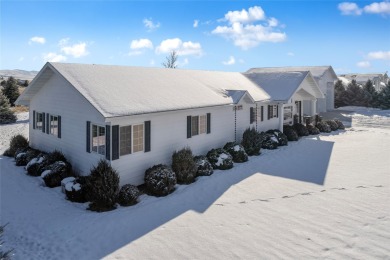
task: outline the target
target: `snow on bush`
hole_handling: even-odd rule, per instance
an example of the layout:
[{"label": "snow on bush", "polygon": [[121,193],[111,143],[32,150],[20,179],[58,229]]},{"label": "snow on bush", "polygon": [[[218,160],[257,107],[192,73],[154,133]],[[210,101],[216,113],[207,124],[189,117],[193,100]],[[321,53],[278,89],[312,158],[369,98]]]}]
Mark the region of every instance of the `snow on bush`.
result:
[{"label": "snow on bush", "polygon": [[73,202],[83,203],[87,201],[86,199],[85,178],[86,177],[73,178],[75,177],[69,177],[62,180],[61,185],[63,185],[63,189],[65,194],[66,194],[67,199]]},{"label": "snow on bush", "polygon": [[140,194],[140,193],[139,189],[135,186],[130,184],[125,184],[127,185],[122,186],[119,192],[118,199],[117,198],[118,203],[122,206],[128,206],[135,205]]},{"label": "snow on bush", "polygon": [[91,202],[88,209],[94,211],[100,212],[112,210],[116,208],[116,201],[119,190],[119,182],[120,178],[116,170],[112,168],[110,164],[105,159],[101,159],[96,167],[92,168],[89,176],[85,178],[86,182],[86,198]]},{"label": "snow on bush", "polygon": [[300,123],[295,123],[293,126],[294,130],[295,130],[299,137],[304,136],[308,136],[309,134],[308,130],[307,130],[306,126]]},{"label": "snow on bush", "polygon": [[27,169],[27,174],[31,176],[40,176],[43,171],[43,167],[44,167],[43,163],[45,159],[46,154],[41,153],[36,157],[30,160],[25,167],[26,171]]},{"label": "snow on bush", "polygon": [[71,167],[69,163],[61,162],[63,161],[56,161],[56,162],[50,165],[45,167],[43,172],[42,172],[41,176],[45,183],[47,187],[48,187],[52,188],[61,186],[61,181],[65,178],[70,176],[71,174]]},{"label": "snow on bush", "polygon": [[195,162],[194,163],[192,152],[190,148],[183,148],[183,149],[179,151],[175,151],[172,156],[172,169],[175,173],[177,178],[177,182],[180,184],[188,184],[194,182],[196,175],[197,170]]},{"label": "snow on bush", "polygon": [[279,147],[280,146],[284,146],[288,145],[288,139],[286,135],[284,133],[277,129],[272,129],[274,130],[270,130],[266,131],[266,133],[271,134],[273,134],[276,138],[278,142]]},{"label": "snow on bush", "polygon": [[263,132],[261,133],[263,141],[262,144],[262,148],[266,149],[270,149],[270,150],[274,149],[278,149],[277,148],[279,144],[278,139],[272,134]]},{"label": "snow on bush", "polygon": [[338,130],[338,124],[333,120],[326,120],[328,121],[324,121],[330,126],[331,130],[331,131],[335,131]]},{"label": "snow on bush", "polygon": [[320,132],[318,128],[310,124],[308,126],[307,124],[307,129],[310,135],[315,135],[320,134]]},{"label": "snow on bush", "polygon": [[253,128],[249,128],[244,131],[242,140],[241,144],[244,148],[246,152],[249,156],[258,155],[260,155],[261,151],[260,151],[262,144],[262,137],[259,132],[258,132]]},{"label": "snow on bush", "polygon": [[194,161],[197,167],[197,176],[211,176],[209,175],[213,174],[213,168],[206,156],[200,155],[201,156],[196,156],[194,157]]},{"label": "snow on bush", "polygon": [[234,142],[227,142],[223,148],[223,149],[227,151],[232,157],[233,162],[238,163],[240,163],[248,161],[248,156],[243,146]]},{"label": "snow on bush", "polygon": [[29,144],[27,139],[22,135],[19,134],[12,137],[10,141],[10,146],[4,153],[5,156],[14,157],[16,152],[19,150],[23,150],[27,148],[28,148]]},{"label": "snow on bush", "polygon": [[343,121],[338,120],[334,120],[337,124],[338,125],[338,129],[343,130],[345,129],[345,127],[343,123],[341,122]]},{"label": "snow on bush", "polygon": [[283,128],[283,132],[287,137],[288,141],[297,141],[299,137],[298,136],[298,135],[293,127],[289,125],[284,125]]},{"label": "snow on bush", "polygon": [[144,179],[147,192],[152,195],[157,196],[165,196],[169,194],[174,191],[177,180],[175,174],[169,166],[161,164],[152,167],[146,170]]},{"label": "snow on bush", "polygon": [[219,149],[214,149],[210,150],[207,154],[207,157],[213,168],[216,169],[225,170],[233,168],[233,159],[231,155],[226,151],[222,148],[217,148]]},{"label": "snow on bush", "polygon": [[317,123],[316,126],[319,130],[321,132],[329,133],[331,132],[331,128],[330,127],[325,121],[321,121]]},{"label": "snow on bush", "polygon": [[66,184],[70,182],[74,182],[76,179],[75,177],[71,176],[72,177],[67,177],[62,180],[61,183],[61,189],[64,194],[65,192],[65,188]]}]

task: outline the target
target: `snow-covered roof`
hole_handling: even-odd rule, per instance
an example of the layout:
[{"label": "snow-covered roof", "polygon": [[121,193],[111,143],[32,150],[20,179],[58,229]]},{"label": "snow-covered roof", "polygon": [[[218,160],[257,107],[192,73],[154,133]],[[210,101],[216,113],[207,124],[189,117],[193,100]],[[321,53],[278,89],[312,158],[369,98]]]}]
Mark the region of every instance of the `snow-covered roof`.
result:
[{"label": "snow-covered roof", "polygon": [[364,83],[368,81],[368,80],[372,80],[377,79],[381,81],[384,80],[385,76],[385,74],[381,73],[372,73],[368,74],[357,73],[353,73],[349,74],[343,74],[338,77],[343,77],[351,81],[351,80],[355,79],[356,81],[360,83]]},{"label": "snow-covered roof", "polygon": [[313,77],[317,80],[321,78],[325,73],[326,71],[330,70],[330,72],[334,77],[336,80],[337,76],[331,66],[291,66],[293,67],[287,66],[289,67],[271,67],[257,68],[253,68],[249,69],[246,73],[265,72],[281,72],[302,71],[310,71]]},{"label": "snow-covered roof", "polygon": [[245,91],[255,101],[269,100],[270,96],[262,89],[239,72],[207,71],[175,69],[119,66],[87,64],[53,63],[47,63],[28,88],[19,98],[17,104],[27,104],[43,83],[53,72],[59,74],[81,93],[103,116],[107,117],[131,115],[167,111],[234,104],[238,96],[229,94],[227,90],[238,90]]},{"label": "snow-covered roof", "polygon": [[273,101],[287,101],[299,90],[304,86],[304,81],[307,80],[306,88],[307,94],[308,94],[316,98],[322,98],[324,97],[317,84],[311,75],[310,71],[282,71],[284,72],[276,71],[271,72],[257,72],[245,73],[244,75],[260,86],[271,96]]}]

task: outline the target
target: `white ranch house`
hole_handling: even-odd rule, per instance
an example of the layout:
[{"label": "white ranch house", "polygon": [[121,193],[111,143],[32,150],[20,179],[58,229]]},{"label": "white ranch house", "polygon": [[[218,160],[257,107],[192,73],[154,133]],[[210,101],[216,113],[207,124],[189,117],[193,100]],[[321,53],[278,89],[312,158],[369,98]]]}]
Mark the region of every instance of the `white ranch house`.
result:
[{"label": "white ranch house", "polygon": [[309,71],[301,72],[299,79],[292,87],[286,82],[286,88],[280,88],[281,98],[273,98],[250,77],[241,73],[157,68],[55,63],[47,63],[15,103],[30,107],[30,124],[29,139],[31,147],[50,152],[56,149],[62,151],[76,170],[85,175],[101,158],[105,158],[120,174],[121,184],[130,183],[136,185],[143,184],[145,169],[160,163],[170,164],[172,152],[189,146],[195,155],[206,154],[210,149],[221,147],[228,141],[240,141],[245,128],[253,127],[260,131],[283,128],[284,120],[283,111],[292,104],[294,113],[294,102],[306,100],[314,103],[314,98],[320,97],[320,91]]}]

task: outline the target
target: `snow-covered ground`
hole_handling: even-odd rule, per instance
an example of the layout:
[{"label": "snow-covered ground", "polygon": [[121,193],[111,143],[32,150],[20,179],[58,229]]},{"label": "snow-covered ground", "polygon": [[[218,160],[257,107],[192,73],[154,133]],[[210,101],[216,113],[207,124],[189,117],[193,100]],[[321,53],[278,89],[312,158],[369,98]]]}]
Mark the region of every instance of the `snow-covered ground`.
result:
[{"label": "snow-covered ground", "polygon": [[[249,162],[235,165],[233,169],[226,171],[216,171],[211,177],[201,177],[194,184],[178,186],[175,192],[163,199],[142,195],[137,205],[104,213],[96,213],[85,210],[87,204],[71,203],[65,199],[59,188],[51,189],[44,187],[39,177],[27,177],[22,167],[16,167],[10,158],[0,157],[1,224],[9,223],[5,231],[5,246],[15,248],[15,259],[235,259],[390,259],[390,110],[384,111],[349,107],[333,112],[351,126],[347,130],[303,138],[275,151],[264,151],[261,156],[250,158]],[[22,114],[20,123],[9,126],[0,126],[1,150],[9,137],[18,132],[27,133],[26,117]]]}]

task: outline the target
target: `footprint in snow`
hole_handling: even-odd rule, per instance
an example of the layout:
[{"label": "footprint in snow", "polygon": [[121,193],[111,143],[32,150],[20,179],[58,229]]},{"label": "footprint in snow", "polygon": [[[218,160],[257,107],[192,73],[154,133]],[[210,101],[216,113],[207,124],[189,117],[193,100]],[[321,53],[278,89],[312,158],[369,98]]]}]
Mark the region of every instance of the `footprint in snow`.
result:
[{"label": "footprint in snow", "polygon": [[240,201],[242,202],[238,202],[241,204],[246,204],[246,201]]},{"label": "footprint in snow", "polygon": [[310,195],[314,192],[306,192],[304,193],[300,193],[300,195]]},{"label": "footprint in snow", "polygon": [[325,192],[327,190],[321,190],[321,192]]},{"label": "footprint in snow", "polygon": [[269,200],[265,199],[255,199],[251,201],[258,201],[265,202],[269,202]]},{"label": "footprint in snow", "polygon": [[357,186],[356,188],[368,188],[364,186],[359,185],[361,186]]},{"label": "footprint in snow", "polygon": [[293,198],[290,196],[286,196],[288,195],[281,197],[283,198]]},{"label": "footprint in snow", "polygon": [[215,204],[213,205],[220,206],[224,206],[224,204]]},{"label": "footprint in snow", "polygon": [[373,186],[376,187],[384,187],[381,185],[375,185],[377,186]]}]

